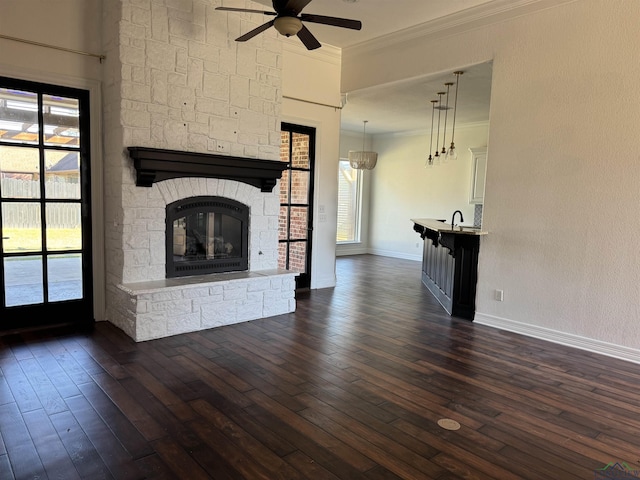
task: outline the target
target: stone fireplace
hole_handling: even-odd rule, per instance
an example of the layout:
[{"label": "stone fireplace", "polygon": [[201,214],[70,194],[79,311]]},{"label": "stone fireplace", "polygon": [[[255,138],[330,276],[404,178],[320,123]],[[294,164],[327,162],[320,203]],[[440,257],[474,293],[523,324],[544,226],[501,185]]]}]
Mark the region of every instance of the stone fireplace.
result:
[{"label": "stone fireplace", "polygon": [[[136,216],[143,215],[150,235],[147,251],[140,255],[158,262],[163,259],[163,269],[147,269],[148,280],[118,284],[118,308],[114,310],[112,321],[135,340],[140,341],[241,322],[295,311],[295,272],[277,268],[279,196],[273,190],[286,164],[278,161],[267,161],[137,147],[130,147],[130,152],[137,174],[137,189],[156,188],[160,197],[156,208],[140,207]],[[207,164],[205,169],[193,168],[199,162]],[[164,228],[154,232],[153,228],[162,224]]]},{"label": "stone fireplace", "polygon": [[[279,162],[282,91],[282,43],[277,41],[249,42],[239,47],[235,41],[237,16],[221,15],[215,9],[219,2],[193,0],[140,2],[133,0],[116,0],[103,3],[103,120],[106,299],[106,318],[134,339],[140,341],[291,312],[295,309],[295,272],[278,269],[278,234],[279,192],[278,183],[283,165]],[[246,268],[237,271],[167,276],[167,212],[171,205],[203,198],[246,206],[249,213],[246,236]],[[214,244],[209,251],[205,245],[205,257],[216,252]]]}]

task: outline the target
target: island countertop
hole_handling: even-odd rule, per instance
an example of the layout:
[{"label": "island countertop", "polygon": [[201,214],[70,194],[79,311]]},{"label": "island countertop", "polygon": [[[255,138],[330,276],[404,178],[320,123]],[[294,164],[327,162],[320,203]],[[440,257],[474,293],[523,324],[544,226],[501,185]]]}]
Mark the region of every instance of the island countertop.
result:
[{"label": "island countertop", "polygon": [[487,235],[488,232],[475,227],[463,226],[453,226],[449,223],[447,223],[443,220],[424,218],[419,219],[410,219],[414,223],[432,231],[440,233],[448,233],[470,235]]}]

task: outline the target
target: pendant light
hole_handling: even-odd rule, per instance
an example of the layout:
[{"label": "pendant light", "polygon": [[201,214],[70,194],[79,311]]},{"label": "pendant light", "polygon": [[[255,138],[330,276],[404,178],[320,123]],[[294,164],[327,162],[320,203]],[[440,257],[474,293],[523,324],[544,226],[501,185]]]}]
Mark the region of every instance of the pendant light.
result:
[{"label": "pendant light", "polygon": [[449,100],[450,86],[455,84],[452,82],[448,82],[444,84],[447,88],[446,97],[446,104],[444,108],[445,112],[444,122],[443,143],[441,154],[442,163],[446,163],[449,159],[447,153],[447,148],[445,147],[446,141],[446,132],[448,115],[449,105]]},{"label": "pendant light", "polygon": [[447,157],[449,160],[453,160],[457,159],[457,153],[454,141],[455,127],[457,108],[458,91],[459,81],[459,77],[465,72],[461,71],[455,71],[453,75],[456,75],[456,83],[454,106],[454,110],[452,132],[451,143],[449,148],[447,152]]},{"label": "pendant light", "polygon": [[364,169],[369,170],[373,169],[376,165],[377,161],[377,153],[372,151],[366,151],[365,149],[366,127],[367,121],[365,119],[363,127],[363,146],[361,151],[348,151],[348,157],[350,165],[353,169]]},{"label": "pendant light", "polygon": [[438,105],[437,110],[438,108],[438,125],[436,139],[436,150],[434,156],[434,162],[437,166],[440,164],[439,141],[439,136],[441,119],[442,103],[442,96],[446,92],[438,92],[437,95],[439,96]]},{"label": "pendant light", "polygon": [[433,166],[434,160],[432,154],[433,136],[434,120],[435,106],[438,101],[436,100],[431,100],[432,106],[431,129],[431,137],[430,142],[429,155],[427,160],[425,163],[425,168],[429,168]]}]

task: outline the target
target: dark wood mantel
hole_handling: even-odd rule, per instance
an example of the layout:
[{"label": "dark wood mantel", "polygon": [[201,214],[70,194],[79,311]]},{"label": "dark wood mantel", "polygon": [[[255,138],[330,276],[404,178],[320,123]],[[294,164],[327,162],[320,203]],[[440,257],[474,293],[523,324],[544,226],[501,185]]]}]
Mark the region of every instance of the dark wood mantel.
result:
[{"label": "dark wood mantel", "polygon": [[151,187],[153,183],[173,178],[192,177],[203,177],[233,180],[245,183],[260,188],[262,192],[271,192],[287,166],[287,162],[255,159],[206,153],[200,153],[141,147],[128,147],[129,154],[133,160],[136,171],[136,186]]}]

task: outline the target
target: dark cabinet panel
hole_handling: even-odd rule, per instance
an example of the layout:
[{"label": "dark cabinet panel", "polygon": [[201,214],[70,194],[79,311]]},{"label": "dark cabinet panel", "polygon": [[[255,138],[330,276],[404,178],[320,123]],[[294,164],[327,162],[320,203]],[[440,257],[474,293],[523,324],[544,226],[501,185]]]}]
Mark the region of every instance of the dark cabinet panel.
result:
[{"label": "dark cabinet panel", "polygon": [[415,228],[424,238],[422,269],[422,282],[443,306],[450,315],[471,320],[474,320],[478,257],[480,236],[441,232],[433,232],[427,229],[422,232]]}]

